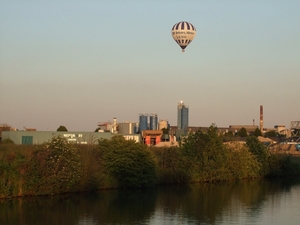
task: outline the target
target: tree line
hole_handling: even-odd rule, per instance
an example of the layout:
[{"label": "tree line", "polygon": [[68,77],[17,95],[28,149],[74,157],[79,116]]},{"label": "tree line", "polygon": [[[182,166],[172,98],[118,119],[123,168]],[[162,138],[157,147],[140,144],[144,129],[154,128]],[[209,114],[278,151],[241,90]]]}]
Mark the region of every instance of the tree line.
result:
[{"label": "tree line", "polygon": [[257,136],[248,136],[245,144],[239,144],[232,142],[223,143],[224,137],[218,133],[218,127],[212,125],[206,133],[200,130],[187,136],[181,140],[179,147],[150,147],[132,140],[126,140],[121,136],[114,136],[110,139],[100,139],[96,145],[80,145],[68,143],[66,139],[59,136],[55,137],[50,141],[41,145],[26,145],[0,144],[0,198],[19,196],[51,195],[55,194],[117,188],[145,188],[157,185],[228,181],[268,177],[291,176],[300,176],[300,160],[291,156],[270,154],[265,146],[259,142]]}]

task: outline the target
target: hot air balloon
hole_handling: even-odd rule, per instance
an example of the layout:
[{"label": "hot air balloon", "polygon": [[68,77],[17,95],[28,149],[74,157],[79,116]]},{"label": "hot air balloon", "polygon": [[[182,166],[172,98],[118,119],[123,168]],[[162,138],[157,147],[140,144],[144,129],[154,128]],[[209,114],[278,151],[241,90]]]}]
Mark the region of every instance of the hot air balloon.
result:
[{"label": "hot air balloon", "polygon": [[173,38],[182,49],[182,52],[186,51],[184,49],[191,43],[194,38],[196,34],[196,28],[190,23],[185,21],[181,21],[181,22],[175,24],[172,28],[172,36]]}]

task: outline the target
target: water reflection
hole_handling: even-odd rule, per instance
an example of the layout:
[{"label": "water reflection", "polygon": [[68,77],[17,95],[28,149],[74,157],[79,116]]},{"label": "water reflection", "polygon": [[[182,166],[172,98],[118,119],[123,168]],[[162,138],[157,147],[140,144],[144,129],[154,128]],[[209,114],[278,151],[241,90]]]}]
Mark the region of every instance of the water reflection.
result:
[{"label": "water reflection", "polygon": [[[143,190],[118,190],[103,191],[95,193],[67,195],[50,197],[30,198],[22,198],[7,200],[0,200],[0,224],[25,224],[32,225],[39,224],[89,224],[167,224],[266,224],[277,217],[284,218],[288,216],[291,222],[291,216],[294,221],[299,220],[298,213],[300,209],[297,203],[300,201],[300,180],[281,180],[268,181],[264,180],[244,181],[236,183],[196,184],[188,186],[174,186]],[[280,218],[272,223],[279,224]]]}]

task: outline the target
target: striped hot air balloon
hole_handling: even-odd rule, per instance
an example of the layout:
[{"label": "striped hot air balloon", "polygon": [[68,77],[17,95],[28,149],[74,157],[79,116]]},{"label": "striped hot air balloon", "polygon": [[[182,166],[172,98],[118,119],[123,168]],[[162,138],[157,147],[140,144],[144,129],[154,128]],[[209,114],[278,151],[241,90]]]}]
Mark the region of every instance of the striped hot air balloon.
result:
[{"label": "striped hot air balloon", "polygon": [[190,23],[185,21],[181,21],[181,22],[175,24],[172,28],[172,36],[173,38],[182,49],[182,52],[186,51],[184,49],[191,43],[194,38],[196,34],[196,28]]}]

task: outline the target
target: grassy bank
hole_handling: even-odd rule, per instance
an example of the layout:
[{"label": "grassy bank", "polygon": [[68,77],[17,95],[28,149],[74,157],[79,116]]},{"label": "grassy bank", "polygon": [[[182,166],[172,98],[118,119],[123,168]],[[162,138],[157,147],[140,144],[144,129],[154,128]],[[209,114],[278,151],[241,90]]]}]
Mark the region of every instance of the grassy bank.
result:
[{"label": "grassy bank", "polygon": [[188,136],[182,143],[180,147],[148,147],[142,144],[124,140],[122,136],[116,136],[109,140],[102,140],[96,145],[76,145],[68,143],[64,138],[56,137],[49,142],[41,145],[24,145],[0,144],[0,198],[23,196],[52,195],[56,194],[114,188],[142,188],[164,184],[181,184],[195,182],[208,182],[225,181],[241,179],[250,179],[259,177],[300,176],[300,159],[291,156],[275,155],[269,154],[266,148],[254,137],[248,138],[246,145],[224,144],[215,127],[211,127],[207,133],[199,131]]}]

